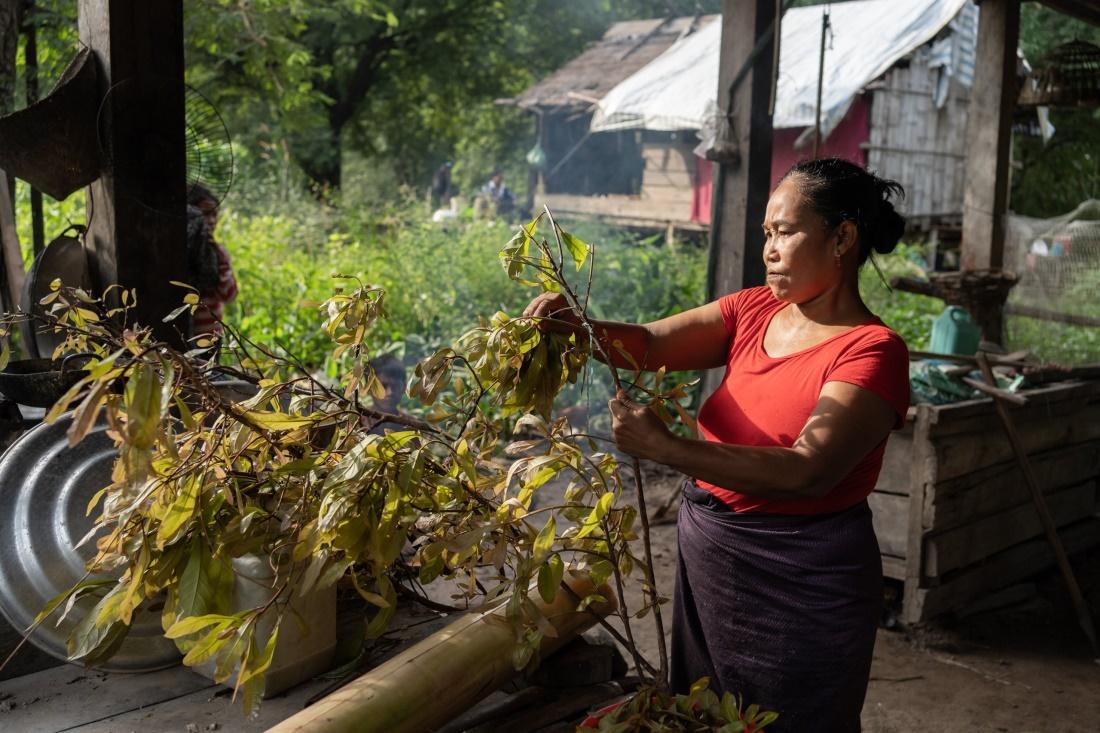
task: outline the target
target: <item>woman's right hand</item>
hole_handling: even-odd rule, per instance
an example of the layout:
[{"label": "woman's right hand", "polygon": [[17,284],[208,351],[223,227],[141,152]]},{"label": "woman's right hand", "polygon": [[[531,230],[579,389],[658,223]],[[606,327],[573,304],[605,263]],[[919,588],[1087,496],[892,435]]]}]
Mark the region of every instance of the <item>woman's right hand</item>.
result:
[{"label": "woman's right hand", "polygon": [[544,292],[532,300],[523,312],[523,317],[539,318],[538,328],[543,331],[563,333],[573,333],[581,327],[580,319],[574,310],[570,307],[566,298],[560,293]]}]

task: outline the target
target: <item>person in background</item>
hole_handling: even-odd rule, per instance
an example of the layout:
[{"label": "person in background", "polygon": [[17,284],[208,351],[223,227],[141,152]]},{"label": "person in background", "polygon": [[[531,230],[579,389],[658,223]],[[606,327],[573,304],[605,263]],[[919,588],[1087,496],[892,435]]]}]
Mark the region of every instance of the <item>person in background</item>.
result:
[{"label": "person in background", "polygon": [[505,185],[502,170],[498,168],[493,171],[490,179],[483,187],[481,191],[493,204],[497,216],[505,217],[509,215],[514,208],[515,197],[512,191]]},{"label": "person in background", "polygon": [[[892,202],[903,189],[847,161],[831,158],[795,164],[771,195],[764,218],[766,286],[743,289],[691,310],[645,325],[596,321],[595,330],[616,366],[645,365],[646,369],[690,370],[725,367],[722,384],[705,402],[697,418],[701,439],[675,436],[648,405],[637,404],[621,392],[609,404],[615,443],[622,452],[673,467],[687,475],[677,526],[678,560],[671,639],[671,688],[682,693],[704,675],[719,694],[726,690],[780,714],[774,733],[858,733],[883,597],[881,559],[867,499],[877,481],[889,432],[903,426],[909,402],[908,351],[902,339],[871,312],[859,294],[859,269],[873,254],[893,251],[905,227]],[[544,292],[530,304],[523,315],[542,319],[540,329],[587,334],[561,294]]]},{"label": "person in background", "polygon": [[218,218],[218,201],[206,187],[200,184],[193,184],[188,193],[188,204],[201,214],[205,226],[208,251],[202,258],[209,258],[209,251],[213,250],[216,276],[195,284],[200,294],[200,306],[192,316],[192,336],[211,335],[220,337],[223,331],[221,321],[223,317],[225,304],[234,300],[238,292],[238,286],[233,272],[229,255],[226,249],[216,241],[215,234]]},{"label": "person in background", "polygon": [[432,207],[433,210],[443,207],[447,207],[451,198],[454,193],[452,186],[451,176],[453,165],[453,161],[447,161],[439,167],[433,176],[430,190]]}]

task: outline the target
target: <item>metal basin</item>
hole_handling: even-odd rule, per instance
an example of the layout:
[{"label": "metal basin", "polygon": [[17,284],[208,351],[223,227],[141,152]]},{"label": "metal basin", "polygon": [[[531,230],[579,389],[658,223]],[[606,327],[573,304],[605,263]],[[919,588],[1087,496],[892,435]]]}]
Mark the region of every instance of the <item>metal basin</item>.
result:
[{"label": "metal basin", "polygon": [[[111,481],[112,467],[117,454],[112,440],[106,436],[107,424],[98,424],[75,448],[68,448],[66,432],[71,424],[71,415],[65,415],[52,425],[42,423],[23,435],[0,458],[0,612],[16,630],[25,630],[49,600],[81,581],[86,561],[96,552],[94,540],[75,548],[94,524],[85,511],[93,495]],[[181,656],[172,641],[164,638],[158,613],[142,610],[136,615],[130,631],[117,653],[99,668],[112,671],[149,671],[177,664]],[[96,599],[86,597],[77,602],[64,621],[56,625],[57,614],[43,622],[28,639],[32,644],[58,659],[67,660],[66,641],[72,629],[93,608]]]}]

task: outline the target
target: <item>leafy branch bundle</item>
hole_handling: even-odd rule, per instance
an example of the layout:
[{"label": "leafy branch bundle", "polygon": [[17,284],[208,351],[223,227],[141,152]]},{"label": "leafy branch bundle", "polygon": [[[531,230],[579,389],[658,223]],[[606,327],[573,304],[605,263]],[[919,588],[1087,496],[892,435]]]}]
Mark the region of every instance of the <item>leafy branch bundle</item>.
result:
[{"label": "leafy branch bundle", "polygon": [[[513,280],[565,294],[580,316],[587,337],[542,331],[534,319],[498,313],[416,366],[407,393],[423,404],[423,417],[374,410],[362,400],[385,395],[367,343],[386,310],[383,290],[343,276],[336,294],[321,306],[334,357],[349,365],[339,384],[324,383],[230,329],[222,365],[205,359],[203,349],[182,353],[154,339],[149,329],[126,323],[135,294],[123,290],[118,308],[59,284],[46,300],[53,328],[66,337],[58,352],[92,353],[85,376],[48,412],[47,421],[73,409],[70,444],[78,443],[97,421],[105,418],[120,452],[110,484],[88,506],[99,511],[89,537],[97,546],[85,580],[46,605],[35,623],[70,613],[77,602],[86,613],[69,640],[70,657],[93,665],[115,652],[139,609],[160,605],[163,628],[185,653],[185,665],[214,661],[218,682],[234,676],[247,713],[256,712],[290,596],[345,581],[371,606],[366,637],[385,634],[400,595],[424,599],[423,584],[450,582],[457,609],[502,602],[517,639],[512,662],[518,670],[533,662],[543,636],[555,632],[530,599],[535,592],[548,602],[560,591],[565,568],[589,574],[593,588],[613,579],[622,631],[604,624],[628,650],[651,690],[664,690],[668,673],[659,596],[655,588],[641,475],[637,462],[627,472],[594,436],[574,431],[566,419],[553,417],[553,401],[562,387],[583,377],[592,348],[606,363],[611,361],[586,312],[593,270],[581,295],[565,275],[568,261],[579,271],[590,259],[590,246],[561,230],[546,212],[556,245],[536,236],[544,215],[522,228],[500,255]],[[276,571],[267,601],[255,608],[232,609],[233,560],[248,555],[265,556]],[[634,641],[631,622],[652,612],[661,642],[659,667],[644,658]],[[255,395],[238,402],[227,395],[221,380],[226,373],[252,382]],[[659,403],[679,406],[685,386],[662,392],[660,373],[648,393]],[[641,609],[629,610],[624,588],[640,579],[648,599]],[[566,486],[560,503],[535,502],[535,495],[551,481]],[[266,643],[255,633],[260,617],[275,618]],[[631,474],[638,507],[624,500],[624,476]],[[170,318],[200,306],[193,292]],[[581,609],[604,598],[593,595],[578,600]],[[378,435],[381,422],[400,427]]]}]

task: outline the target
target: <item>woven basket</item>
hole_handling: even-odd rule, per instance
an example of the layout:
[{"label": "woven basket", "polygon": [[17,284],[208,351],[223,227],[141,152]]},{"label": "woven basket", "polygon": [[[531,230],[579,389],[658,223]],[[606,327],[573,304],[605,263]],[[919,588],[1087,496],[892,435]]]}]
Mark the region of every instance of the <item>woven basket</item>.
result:
[{"label": "woven basket", "polygon": [[1083,41],[1075,40],[1057,47],[1036,66],[1024,82],[1017,103],[1021,106],[1100,106],[1100,47]]}]

